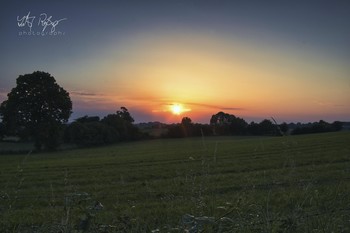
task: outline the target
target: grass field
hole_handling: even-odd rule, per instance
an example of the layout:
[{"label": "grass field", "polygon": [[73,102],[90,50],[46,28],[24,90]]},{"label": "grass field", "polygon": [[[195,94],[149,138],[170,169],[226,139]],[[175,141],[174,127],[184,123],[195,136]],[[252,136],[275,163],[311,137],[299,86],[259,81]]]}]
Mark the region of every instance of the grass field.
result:
[{"label": "grass field", "polygon": [[52,153],[0,155],[0,232],[350,232],[350,132],[339,132],[313,135],[278,137],[219,137],[142,141],[97,148],[69,150]]}]

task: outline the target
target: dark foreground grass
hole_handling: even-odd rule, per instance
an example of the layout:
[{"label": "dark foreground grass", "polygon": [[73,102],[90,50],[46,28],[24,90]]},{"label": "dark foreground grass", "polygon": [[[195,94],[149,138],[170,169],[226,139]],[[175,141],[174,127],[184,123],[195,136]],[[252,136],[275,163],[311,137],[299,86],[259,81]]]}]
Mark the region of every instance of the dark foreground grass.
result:
[{"label": "dark foreground grass", "polygon": [[220,137],[145,141],[121,144],[107,147],[56,152],[57,153],[0,155],[0,232],[350,232],[350,132],[340,132],[314,135],[281,137],[277,138],[252,138]]}]

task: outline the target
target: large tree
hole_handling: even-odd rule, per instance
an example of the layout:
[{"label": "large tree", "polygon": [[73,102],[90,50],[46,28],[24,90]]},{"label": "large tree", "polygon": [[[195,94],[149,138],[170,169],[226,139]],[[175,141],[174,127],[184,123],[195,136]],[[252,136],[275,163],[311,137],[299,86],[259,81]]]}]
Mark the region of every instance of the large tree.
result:
[{"label": "large tree", "polygon": [[53,149],[57,146],[60,129],[63,123],[67,122],[72,112],[72,103],[68,92],[58,85],[53,76],[45,72],[37,71],[30,74],[20,75],[16,81],[16,87],[12,89],[8,95],[8,99],[3,102],[0,106],[0,117],[1,117],[7,133],[21,135],[26,135],[35,140],[35,145],[37,149],[41,148],[43,144],[49,149]]}]

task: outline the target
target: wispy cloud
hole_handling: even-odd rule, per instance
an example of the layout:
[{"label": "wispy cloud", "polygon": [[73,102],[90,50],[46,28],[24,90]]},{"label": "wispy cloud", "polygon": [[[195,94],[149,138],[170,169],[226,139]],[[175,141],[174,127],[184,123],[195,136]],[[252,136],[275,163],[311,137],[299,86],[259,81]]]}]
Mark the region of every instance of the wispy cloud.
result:
[{"label": "wispy cloud", "polygon": [[314,103],[320,106],[327,107],[343,107],[346,105],[336,103],[329,101],[325,101],[315,100]]},{"label": "wispy cloud", "polygon": [[230,107],[218,105],[213,105],[201,103],[187,102],[180,102],[168,100],[159,101],[155,100],[153,100],[154,104],[152,112],[167,112],[171,111],[171,107],[175,104],[179,104],[183,106],[184,111],[195,111],[199,109],[200,108],[211,109],[217,111],[241,111],[245,110],[245,108],[237,107]]},{"label": "wispy cloud", "polygon": [[75,108],[84,109],[90,109],[99,110],[112,109],[110,110],[116,109],[122,106],[126,106],[126,107],[130,106],[141,105],[142,101],[145,101],[145,99],[140,99],[132,97],[130,98],[127,96],[119,95],[108,93],[91,92],[84,90],[70,90],[69,92]]},{"label": "wispy cloud", "polygon": [[[71,91],[70,94],[74,96],[97,96],[97,95],[96,93],[81,91]],[[100,96],[102,95],[100,94],[99,94]]]},{"label": "wispy cloud", "polygon": [[194,103],[188,102],[190,103],[184,103],[191,106],[205,107],[206,108],[221,110],[236,111],[241,111],[246,109],[239,107],[229,107],[217,105],[204,104],[200,103]]},{"label": "wispy cloud", "polygon": [[70,96],[73,102],[73,106],[77,108],[92,109],[103,109],[108,108],[114,104],[116,102],[114,101],[115,97],[114,96],[110,96],[103,93],[91,92],[83,90],[69,90]]},{"label": "wispy cloud", "polygon": [[71,90],[69,92],[72,97],[75,97],[83,99],[103,99],[107,100],[132,101],[145,101],[145,99],[144,98],[130,97],[131,96],[118,95],[107,93],[92,92],[84,90]]}]

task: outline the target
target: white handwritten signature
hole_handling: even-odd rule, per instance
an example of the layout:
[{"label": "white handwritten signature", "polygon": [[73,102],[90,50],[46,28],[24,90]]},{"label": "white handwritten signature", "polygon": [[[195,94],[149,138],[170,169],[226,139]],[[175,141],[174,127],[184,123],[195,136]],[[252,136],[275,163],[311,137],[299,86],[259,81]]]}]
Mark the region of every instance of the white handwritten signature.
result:
[{"label": "white handwritten signature", "polygon": [[[50,32],[52,33],[55,32],[56,28],[56,27],[61,21],[66,20],[67,20],[67,18],[63,18],[58,20],[53,20],[51,15],[48,17],[46,13],[42,13],[38,19],[38,23],[37,25],[42,27],[42,30],[40,31],[44,32],[47,28],[51,26]],[[23,27],[28,26],[31,33],[33,25],[36,16],[30,16],[30,12],[27,12],[29,13],[21,18],[20,19],[18,15],[17,18],[17,24],[19,27]]]}]

